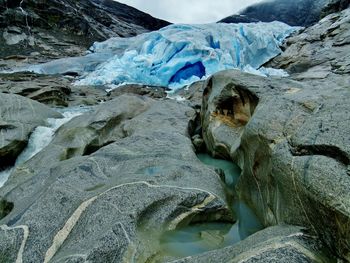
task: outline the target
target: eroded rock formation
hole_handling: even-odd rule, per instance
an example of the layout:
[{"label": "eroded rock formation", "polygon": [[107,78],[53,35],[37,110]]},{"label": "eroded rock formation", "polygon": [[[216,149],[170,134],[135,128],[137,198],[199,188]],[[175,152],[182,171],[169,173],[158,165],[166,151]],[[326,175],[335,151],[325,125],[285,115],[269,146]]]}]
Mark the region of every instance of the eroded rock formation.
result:
[{"label": "eroded rock formation", "polygon": [[[17,168],[1,191],[2,203],[14,206],[2,206],[1,234],[0,251],[10,251],[5,260],[20,259],[24,262],[68,262],[72,260],[90,260],[94,262],[130,262],[134,261],[144,262],[149,258],[157,255],[159,241],[159,237],[164,231],[173,229],[180,223],[190,222],[194,218],[198,220],[220,220],[233,221],[234,218],[226,204],[226,195],[219,176],[215,172],[199,162],[194,152],[187,130],[188,122],[195,115],[195,111],[184,104],[169,100],[159,101],[140,96],[122,95],[111,101],[100,105],[94,111],[73,119],[59,129],[53,141],[37,155],[26,163]],[[8,243],[15,244],[9,248]]]},{"label": "eroded rock formation", "polygon": [[[285,52],[269,63],[285,69],[292,75],[287,78],[264,78],[235,71],[228,71],[215,74],[206,84],[201,115],[203,128],[203,137],[210,152],[214,155],[232,159],[239,164],[243,171],[237,190],[242,198],[254,207],[266,226],[285,224],[299,225],[308,227],[312,233],[318,235],[336,255],[350,262],[350,195],[350,179],[349,175],[350,153],[350,133],[349,90],[350,76],[346,72],[350,62],[348,54],[349,50],[350,9],[347,9],[340,13],[330,15],[314,26],[305,30],[302,34],[288,39]],[[226,114],[218,113],[218,108],[229,108],[226,104],[222,107],[221,101],[231,102],[230,111]],[[235,122],[236,116],[243,113],[245,122]],[[239,95],[239,90],[245,90],[245,96]],[[241,99],[248,96],[252,99]]]}]

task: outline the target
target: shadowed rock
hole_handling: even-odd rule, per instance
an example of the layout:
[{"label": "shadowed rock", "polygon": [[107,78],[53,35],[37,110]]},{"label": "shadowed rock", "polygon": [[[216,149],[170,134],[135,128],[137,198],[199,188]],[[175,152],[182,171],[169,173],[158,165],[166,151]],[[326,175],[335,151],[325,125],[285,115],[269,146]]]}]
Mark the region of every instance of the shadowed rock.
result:
[{"label": "shadowed rock", "polygon": [[241,11],[237,15],[233,15],[225,18],[218,22],[231,23],[248,23],[260,21],[265,22],[279,21],[283,22],[292,26],[309,26],[314,24],[318,22],[321,18],[322,11],[325,7],[331,0],[297,0],[293,1],[283,0],[275,0],[271,1],[263,1],[259,3],[252,5]]}]

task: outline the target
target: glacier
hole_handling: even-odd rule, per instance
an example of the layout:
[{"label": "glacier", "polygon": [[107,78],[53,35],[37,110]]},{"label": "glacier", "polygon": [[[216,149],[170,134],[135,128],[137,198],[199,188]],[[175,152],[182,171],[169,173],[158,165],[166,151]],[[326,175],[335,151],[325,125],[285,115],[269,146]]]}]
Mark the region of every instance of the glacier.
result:
[{"label": "glacier", "polygon": [[260,68],[264,63],[282,52],[280,46],[285,38],[298,29],[278,21],[269,23],[227,24],[222,23],[198,25],[174,24],[153,32],[143,34],[129,38],[112,38],[103,42],[95,43],[89,50],[87,55],[83,57],[62,59],[39,65],[32,66],[29,70],[37,73],[52,74],[70,72],[76,72],[83,76],[74,83],[78,85],[107,85],[116,86],[128,83],[133,83],[156,86],[163,86],[175,90],[198,80],[203,79],[219,71],[229,69],[237,69],[265,76],[274,75],[284,75],[283,71]]}]

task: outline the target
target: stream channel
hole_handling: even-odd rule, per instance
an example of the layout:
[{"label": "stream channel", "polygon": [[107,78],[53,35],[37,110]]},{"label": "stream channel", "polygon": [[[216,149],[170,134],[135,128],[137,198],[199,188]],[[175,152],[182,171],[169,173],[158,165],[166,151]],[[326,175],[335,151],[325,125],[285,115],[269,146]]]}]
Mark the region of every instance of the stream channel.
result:
[{"label": "stream channel", "polygon": [[[249,236],[262,229],[262,225],[254,213],[245,203],[240,200],[236,200],[232,202],[232,208],[237,217],[237,221],[233,224],[220,222],[208,222],[192,224],[175,230],[164,233],[161,239],[161,247],[164,254],[175,257],[185,257],[198,254],[232,245],[239,242]],[[198,154],[197,156],[201,162],[212,167],[214,169],[221,169],[225,175],[225,181],[227,189],[229,195],[233,196],[234,190],[239,178],[241,171],[239,167],[233,163],[229,161],[214,158],[207,154]]]}]

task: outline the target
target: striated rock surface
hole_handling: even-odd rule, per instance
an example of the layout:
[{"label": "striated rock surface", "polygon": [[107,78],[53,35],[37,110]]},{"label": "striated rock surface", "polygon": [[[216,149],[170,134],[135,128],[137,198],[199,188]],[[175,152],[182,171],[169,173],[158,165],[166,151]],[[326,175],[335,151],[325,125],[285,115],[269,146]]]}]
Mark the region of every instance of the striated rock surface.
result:
[{"label": "striated rock surface", "polygon": [[235,71],[227,71],[216,74],[208,80],[205,87],[201,114],[203,130],[203,137],[210,152],[214,155],[232,159],[238,163],[243,170],[237,190],[240,196],[253,207],[266,226],[288,223],[287,224],[306,226],[314,234],[318,235],[334,254],[346,261],[350,261],[350,179],[349,175],[350,155],[350,116],[349,91],[350,79],[347,68],[350,64],[349,50],[350,9],[346,9],[340,13],[328,16],[314,26],[307,29],[299,35],[289,38],[285,47],[286,51],[268,64],[285,69],[291,74],[289,78],[264,78]]},{"label": "striated rock surface", "polygon": [[16,169],[0,192],[1,199],[0,258],[5,262],[11,262],[15,259],[24,262],[75,262],[80,261],[103,262],[145,262],[158,255],[160,235],[165,231],[174,229],[178,224],[186,224],[192,221],[219,220],[232,222],[234,219],[226,203],[226,196],[223,184],[218,174],[200,162],[195,155],[187,130],[189,120],[195,116],[195,111],[183,103],[167,100],[156,101],[150,98],[132,95],[122,95],[113,100],[97,106],[93,111],[73,119],[58,130],[52,142],[38,154],[26,163]]},{"label": "striated rock surface", "polygon": [[27,145],[30,135],[37,126],[44,125],[48,118],[61,118],[60,114],[41,104],[35,101],[16,95],[0,93],[0,165],[0,169],[13,165],[17,157]]}]

